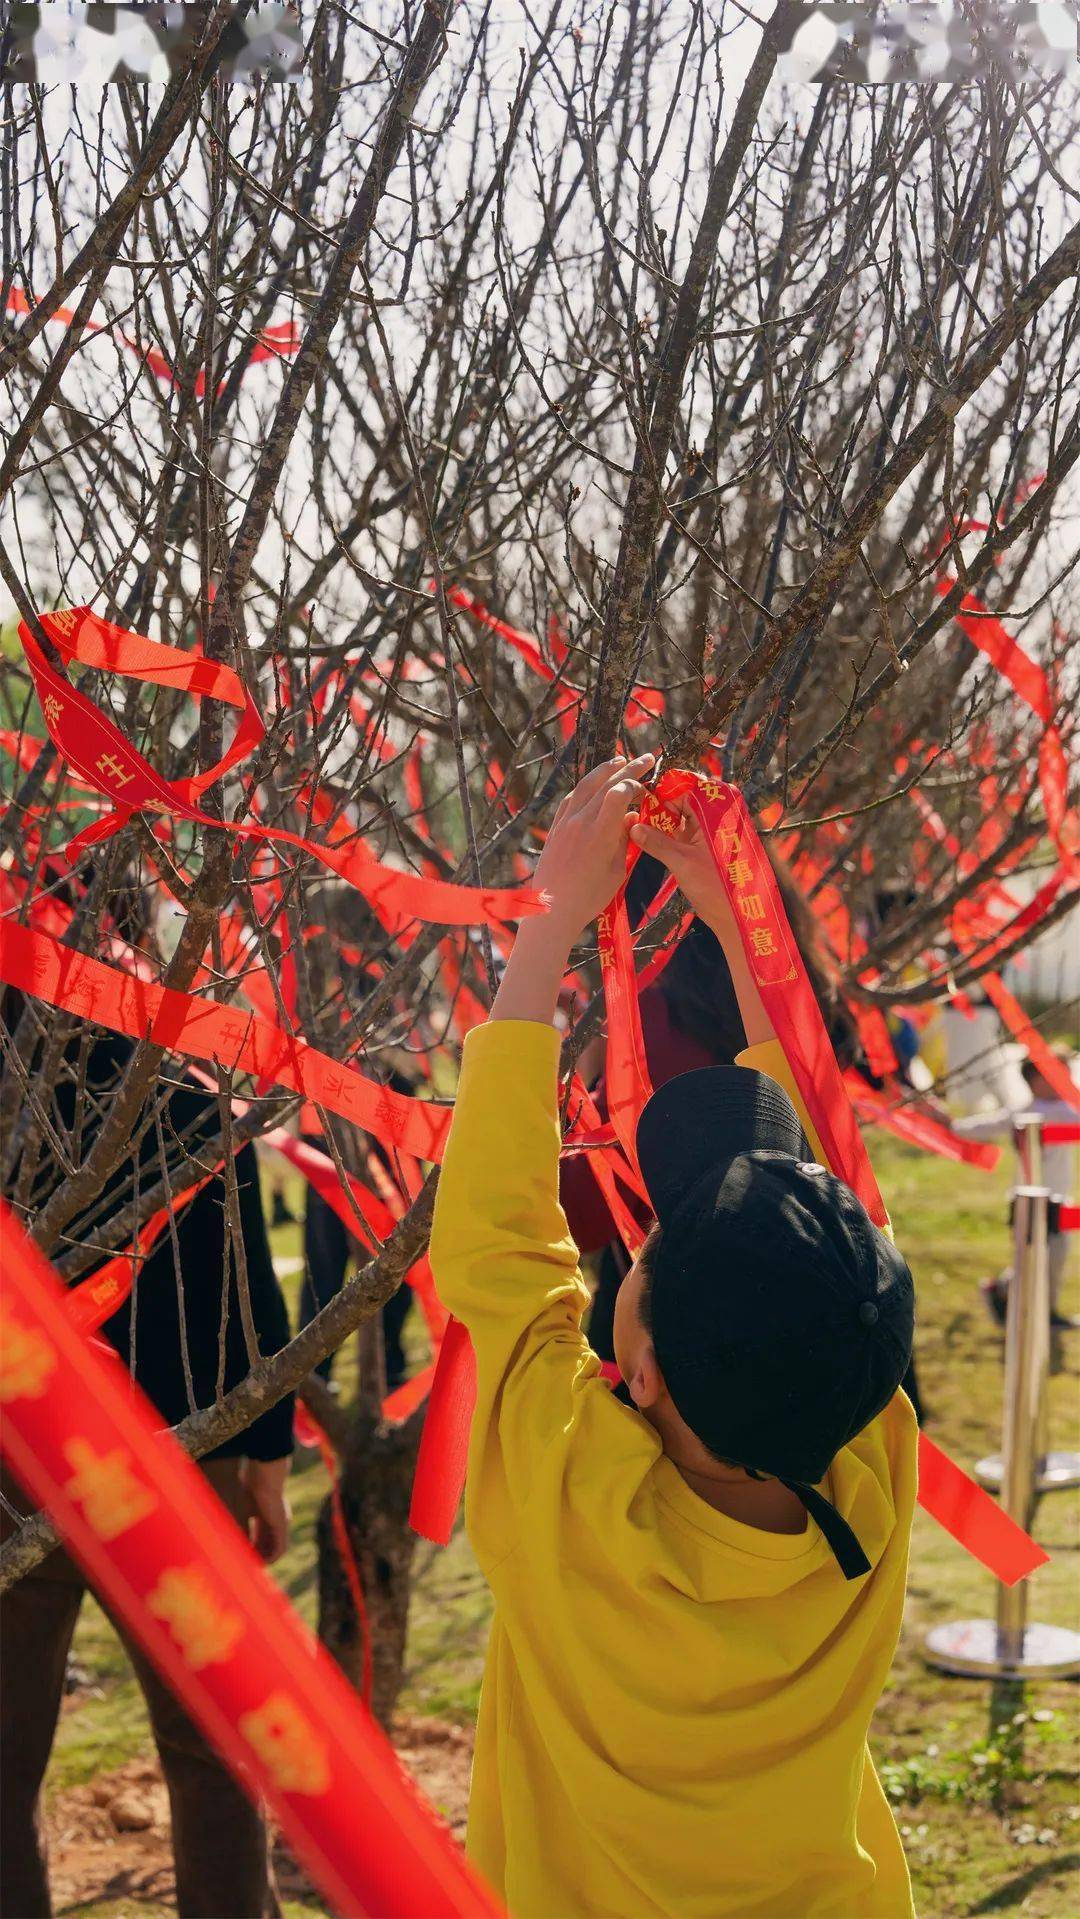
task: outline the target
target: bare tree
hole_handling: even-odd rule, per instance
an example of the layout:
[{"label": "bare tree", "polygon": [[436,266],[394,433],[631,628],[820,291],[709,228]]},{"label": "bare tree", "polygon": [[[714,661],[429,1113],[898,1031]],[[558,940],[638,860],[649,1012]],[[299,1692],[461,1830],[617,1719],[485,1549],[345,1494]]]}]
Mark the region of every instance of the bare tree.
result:
[{"label": "bare tree", "polygon": [[[439,0],[314,10],[302,82],[231,89],[195,69],[164,92],[113,87],[98,107],[70,90],[6,89],[2,171],[0,571],[18,614],[89,602],[110,619],[236,666],[267,726],[254,758],[208,796],[219,816],[327,833],[348,823],[382,858],[467,881],[511,882],[555,802],[585,765],[630,736],[741,783],[806,891],[836,887],[869,949],[831,954],[834,992],[878,1005],[941,997],[991,963],[953,944],[953,910],[1006,864],[1039,868],[1050,856],[1033,760],[1043,728],[957,625],[965,594],[1006,624],[1051,675],[1066,736],[1076,663],[1068,600],[1074,566],[1079,226],[1065,162],[1077,110],[1074,84],[991,72],[971,86],[786,89],[777,64],[791,9],[781,3],[761,27],[722,0],[522,5],[511,13]],[[488,937],[389,924],[303,856],[268,887],[257,855],[221,831],[133,822],[62,886],[49,859],[72,829],[63,772],[46,746],[15,639],[2,662],[8,808],[0,825],[19,918],[52,897],[73,948],[116,954],[123,938],[165,984],[244,1005],[257,978],[289,1030],[372,1073],[447,1074],[467,1005],[487,1005],[496,959]],[[3,1187],[64,1275],[76,1278],[179,1186],[183,1149],[97,1214],[158,1108],[167,1055],[143,1041],[96,1125],[57,1118],[57,1086],[80,1071],[94,1029],[28,1001],[3,1038]],[[380,1425],[381,1367],[374,1315],[424,1249],[434,1180],[412,1193],[394,1232],[310,1327],[179,1430],[196,1456],[239,1431],[360,1325],[364,1330],[359,1401],[341,1435],[346,1503],[369,1589],[383,1595],[378,1709],[389,1718],[400,1678],[410,1550],[403,1503],[420,1424]],[[221,754],[222,709],[95,676],[89,689],[169,778],[211,766]],[[295,1096],[220,1077],[224,1151],[295,1114]],[[324,1621],[339,1658],[355,1673],[357,1629],[324,1554]],[[371,1177],[369,1142],[324,1112],[326,1146],[342,1173]],[[0,1556],[7,1580],[40,1556],[49,1528],[32,1520]],[[946,820],[953,847],[927,843],[912,787]],[[479,606],[534,639],[532,655],[485,621]],[[597,998],[578,1021],[571,1052],[601,1017]],[[312,792],[333,803],[312,827]]]}]

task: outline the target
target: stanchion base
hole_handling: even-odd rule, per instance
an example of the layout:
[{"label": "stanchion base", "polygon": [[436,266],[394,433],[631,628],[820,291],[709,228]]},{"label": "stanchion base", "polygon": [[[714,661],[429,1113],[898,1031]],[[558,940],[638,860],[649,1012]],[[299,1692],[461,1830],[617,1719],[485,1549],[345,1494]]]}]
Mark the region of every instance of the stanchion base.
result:
[{"label": "stanchion base", "polygon": [[[1051,1451],[1036,1463],[1035,1491],[1042,1493],[1080,1486],[1080,1453],[1064,1451]],[[974,1467],[974,1476],[980,1485],[991,1491],[999,1491],[1003,1481],[1003,1458],[998,1454],[982,1458]]]},{"label": "stanchion base", "polygon": [[977,1677],[1062,1678],[1080,1675],[1080,1634],[1065,1628],[1038,1623],[1028,1624],[1024,1630],[1022,1656],[1017,1659],[1002,1656],[997,1625],[993,1620],[957,1620],[930,1630],[925,1643],[925,1658],[932,1667],[951,1674]]}]

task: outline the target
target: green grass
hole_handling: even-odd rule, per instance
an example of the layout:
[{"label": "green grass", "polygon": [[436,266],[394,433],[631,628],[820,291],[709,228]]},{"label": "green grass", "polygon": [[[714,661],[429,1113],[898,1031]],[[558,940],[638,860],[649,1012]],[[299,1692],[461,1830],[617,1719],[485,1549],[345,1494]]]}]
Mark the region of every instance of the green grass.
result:
[{"label": "green grass", "polygon": [[[1069,1919],[1080,1905],[1070,1878],[1080,1860],[1080,1794],[1077,1789],[1074,1687],[1045,1683],[1006,1699],[1006,1728],[991,1731],[991,1690],[982,1682],[945,1678],[924,1666],[921,1649],[927,1629],[940,1620],[988,1615],[993,1608],[993,1581],[920,1511],[914,1533],[907,1610],[900,1648],[871,1733],[874,1754],[902,1827],[922,1919],[974,1919],[980,1914],[1023,1914],[1026,1919]],[[1002,1347],[976,1292],[979,1278],[1006,1263],[1008,1244],[1004,1220],[1008,1165],[991,1175],[929,1157],[875,1135],[874,1162],[919,1289],[918,1362],[933,1435],[966,1467],[999,1443]],[[403,1709],[466,1723],[475,1714],[490,1604],[461,1531],[444,1554],[422,1545],[418,1552]],[[148,1729],[137,1688],[125,1675],[123,1657],[95,1606],[86,1606],[78,1630],[75,1654],[93,1675],[97,1693],[64,1716],[50,1784],[72,1783],[148,1750]],[[1079,1625],[1077,1495],[1065,1492],[1042,1501],[1035,1530],[1053,1557],[1030,1581],[1030,1616],[1052,1623]],[[304,1458],[293,1475],[294,1537],[279,1576],[306,1619],[314,1618],[313,1526],[325,1483],[320,1464]],[[1053,1443],[1075,1445],[1080,1333],[1069,1335],[1049,1386]],[[147,1911],[129,1902],[80,1908],[88,1919]],[[1065,1305],[1080,1309],[1079,1245],[1074,1248]],[[296,1257],[300,1235],[294,1226],[273,1235],[278,1256]],[[347,1347],[339,1371],[346,1387],[356,1363]],[[321,1909],[293,1901],[284,1910],[299,1919]]]}]

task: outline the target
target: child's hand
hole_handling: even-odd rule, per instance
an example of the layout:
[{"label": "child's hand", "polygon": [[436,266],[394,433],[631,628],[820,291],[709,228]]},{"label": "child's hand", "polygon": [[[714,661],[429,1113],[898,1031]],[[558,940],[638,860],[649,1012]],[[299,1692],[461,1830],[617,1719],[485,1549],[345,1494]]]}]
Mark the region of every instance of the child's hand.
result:
[{"label": "child's hand", "polygon": [[700,822],[691,810],[689,795],[670,804],[680,815],[680,826],[674,835],[640,821],[631,826],[630,837],[639,848],[664,864],[674,877],[698,918],[710,926],[722,942],[735,929],[728,900]]},{"label": "child's hand", "polygon": [[644,792],[642,781],[655,762],[655,755],[647,753],[629,762],[620,756],[596,768],[586,776],[560,804],[536,869],[534,883],[550,900],[549,914],[537,918],[536,927],[565,936],[570,945],[606,906],[626,879],[627,828]]}]

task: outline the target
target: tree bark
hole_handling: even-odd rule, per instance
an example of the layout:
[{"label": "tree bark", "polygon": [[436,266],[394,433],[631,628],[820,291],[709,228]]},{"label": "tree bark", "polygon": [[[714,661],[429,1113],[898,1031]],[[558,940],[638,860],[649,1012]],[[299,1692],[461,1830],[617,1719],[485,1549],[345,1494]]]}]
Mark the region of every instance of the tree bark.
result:
[{"label": "tree bark", "polygon": [[398,1426],[373,1422],[366,1413],[358,1417],[341,1468],[339,1487],[343,1512],[362,1587],[366,1620],[359,1621],[333,1528],[333,1496],[325,1498],[318,1517],[318,1628],[320,1637],[351,1684],[360,1691],[363,1677],[366,1633],[371,1639],[372,1711],[386,1731],[390,1731],[404,1673],[412,1564],[417,1540],[409,1525],[411,1490],[423,1420],[422,1412]]}]

